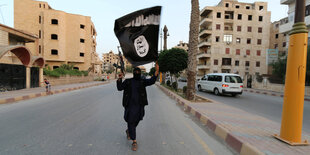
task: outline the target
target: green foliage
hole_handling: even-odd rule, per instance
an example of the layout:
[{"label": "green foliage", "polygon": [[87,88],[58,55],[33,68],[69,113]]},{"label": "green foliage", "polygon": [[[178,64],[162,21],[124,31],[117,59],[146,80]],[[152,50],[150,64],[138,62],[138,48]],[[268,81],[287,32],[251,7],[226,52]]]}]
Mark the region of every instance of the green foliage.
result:
[{"label": "green foliage", "polygon": [[154,75],[156,70],[155,67],[152,67],[150,70],[149,74],[147,75],[152,76]]},{"label": "green foliage", "polygon": [[132,66],[126,66],[126,70],[125,68],[126,72],[131,73],[133,72],[133,70]]},{"label": "green foliage", "polygon": [[184,86],[183,89],[183,93],[186,94],[187,88],[187,86]]},{"label": "green foliage", "polygon": [[171,85],[171,83],[169,79],[166,83],[166,85],[170,87]]},{"label": "green foliage", "polygon": [[177,82],[173,82],[172,84],[172,88],[177,91],[178,87],[178,86]]},{"label": "green foliage", "polygon": [[277,79],[278,79],[283,82],[285,81],[286,69],[287,58],[283,59],[278,59],[278,61],[273,63],[272,65],[273,69],[272,74],[276,80]]},{"label": "green foliage", "polygon": [[169,72],[174,75],[177,74],[187,68],[188,55],[186,51],[182,49],[177,48],[173,48],[171,49],[162,51],[159,55],[158,64],[159,62],[160,69],[159,67],[160,72]]},{"label": "green foliage", "polygon": [[88,76],[88,71],[80,71],[76,69],[72,69],[75,67],[72,65],[62,64],[59,68],[52,70],[48,67],[49,68],[44,68],[43,70],[43,74],[48,76],[57,77],[68,75],[73,76],[80,76],[85,75],[83,76]]}]

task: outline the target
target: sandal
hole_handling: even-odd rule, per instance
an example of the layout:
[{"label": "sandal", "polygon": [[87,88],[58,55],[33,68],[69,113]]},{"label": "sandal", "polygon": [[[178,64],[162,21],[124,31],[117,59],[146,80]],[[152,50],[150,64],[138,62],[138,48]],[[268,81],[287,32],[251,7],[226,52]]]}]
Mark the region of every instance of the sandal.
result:
[{"label": "sandal", "polygon": [[137,151],[138,146],[137,142],[133,142],[132,145],[132,149],[133,151]]},{"label": "sandal", "polygon": [[132,139],[130,138],[128,128],[126,131],[127,139],[130,140]]}]

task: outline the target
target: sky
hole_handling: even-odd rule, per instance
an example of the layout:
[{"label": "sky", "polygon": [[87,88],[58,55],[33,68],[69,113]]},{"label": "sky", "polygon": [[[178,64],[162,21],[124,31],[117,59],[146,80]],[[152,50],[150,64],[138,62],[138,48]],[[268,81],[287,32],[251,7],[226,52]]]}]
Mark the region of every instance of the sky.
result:
[{"label": "sky", "polygon": [[[117,47],[120,44],[114,34],[114,23],[115,19],[137,10],[154,6],[162,6],[161,27],[162,29],[166,25],[168,29],[167,49],[171,48],[177,45],[179,41],[188,42],[189,38],[189,29],[191,6],[191,0],[118,0],[47,0],[43,0],[46,2],[55,10],[61,10],[70,13],[90,16],[97,30],[97,52],[101,57],[103,53],[107,53],[112,51],[117,54]],[[13,27],[14,25],[14,0],[0,0],[0,6],[1,12],[0,23]],[[271,11],[271,22],[276,21],[287,16],[288,6],[280,4],[280,0],[261,0],[268,3],[268,11]],[[199,0],[200,10],[207,6],[216,6],[221,0]],[[239,0],[239,2],[253,3],[256,0]],[[146,66],[148,70],[150,66]]]}]

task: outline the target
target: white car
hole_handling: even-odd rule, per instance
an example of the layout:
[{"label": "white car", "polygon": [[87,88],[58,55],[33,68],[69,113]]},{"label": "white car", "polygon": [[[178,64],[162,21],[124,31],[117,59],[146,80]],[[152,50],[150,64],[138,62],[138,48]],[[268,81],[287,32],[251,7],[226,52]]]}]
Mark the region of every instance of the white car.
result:
[{"label": "white car", "polygon": [[198,90],[200,91],[204,90],[212,92],[216,94],[216,95],[227,94],[231,94],[232,96],[241,95],[243,91],[243,82],[241,76],[237,74],[221,73],[213,73],[205,75],[198,81]]}]

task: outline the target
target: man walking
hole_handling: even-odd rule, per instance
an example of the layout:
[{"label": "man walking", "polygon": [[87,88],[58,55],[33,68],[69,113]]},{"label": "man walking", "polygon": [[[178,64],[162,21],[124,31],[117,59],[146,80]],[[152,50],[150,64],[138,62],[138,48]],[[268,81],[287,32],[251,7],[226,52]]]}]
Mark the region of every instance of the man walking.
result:
[{"label": "man walking", "polygon": [[132,140],[133,141],[132,146],[132,150],[136,152],[138,145],[137,146],[136,135],[136,128],[138,124],[143,118],[145,113],[144,108],[148,103],[147,99],[146,86],[150,86],[154,84],[157,78],[159,71],[159,66],[157,62],[155,67],[156,71],[154,75],[149,79],[142,79],[141,76],[141,69],[137,67],[133,69],[133,78],[129,79],[127,79],[122,82],[123,74],[119,74],[119,78],[117,81],[117,87],[118,91],[120,91],[124,90],[123,95],[123,107],[125,108],[124,117],[124,118],[127,123],[127,125],[128,129],[126,130],[127,138],[128,140]]}]

